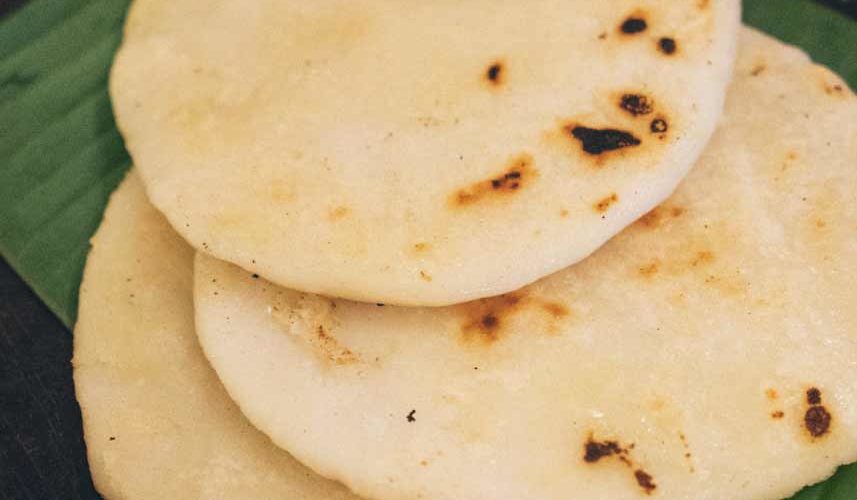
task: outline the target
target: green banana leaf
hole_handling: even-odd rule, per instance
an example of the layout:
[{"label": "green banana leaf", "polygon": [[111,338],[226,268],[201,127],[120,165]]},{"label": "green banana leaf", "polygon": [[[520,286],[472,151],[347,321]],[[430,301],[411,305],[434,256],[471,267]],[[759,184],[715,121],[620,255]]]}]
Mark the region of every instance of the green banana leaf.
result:
[{"label": "green banana leaf", "polygon": [[[131,164],[114,123],[106,84],[112,57],[121,40],[122,24],[130,0],[35,0],[0,22],[0,253],[69,328],[75,321],[78,288],[89,245],[88,240],[99,224],[106,201]],[[809,52],[813,58],[842,75],[853,88],[857,88],[857,23],[806,0],[744,0],[744,21]],[[792,500],[857,500],[857,464],[843,467],[831,479],[800,491]]]}]

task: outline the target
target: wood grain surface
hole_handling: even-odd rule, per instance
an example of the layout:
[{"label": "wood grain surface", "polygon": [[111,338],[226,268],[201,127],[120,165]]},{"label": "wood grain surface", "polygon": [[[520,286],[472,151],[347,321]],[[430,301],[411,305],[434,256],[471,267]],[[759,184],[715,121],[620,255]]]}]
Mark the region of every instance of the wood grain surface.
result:
[{"label": "wood grain surface", "polygon": [[[6,263],[0,257],[0,500],[90,500],[100,498],[92,484],[87,463],[79,410],[74,394],[71,365],[72,336]],[[818,0],[853,18],[857,18],[857,0]],[[0,0],[0,17],[8,15],[28,0]]]}]

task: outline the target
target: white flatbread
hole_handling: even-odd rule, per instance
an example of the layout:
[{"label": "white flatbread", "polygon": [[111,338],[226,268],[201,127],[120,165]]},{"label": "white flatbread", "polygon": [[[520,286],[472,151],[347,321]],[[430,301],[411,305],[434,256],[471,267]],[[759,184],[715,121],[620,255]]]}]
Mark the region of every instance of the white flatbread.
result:
[{"label": "white flatbread", "polygon": [[671,198],[583,262],[511,294],[453,307],[434,309],[384,307],[324,298],[278,288],[229,264],[198,253],[195,286],[197,327],[203,348],[227,389],[253,423],[319,473],[340,480],[361,494],[378,499],[503,500],[667,498],[671,500],[780,499],[831,474],[837,465],[857,459],[857,253],[857,98],[836,75],[811,63],[804,53],[747,29],[742,36],[736,79],[729,95],[725,120],[700,162]]},{"label": "white flatbread", "polygon": [[257,0],[135,0],[110,81],[117,122],[154,203],[194,247],[294,289],[357,300],[412,305],[446,305],[511,291],[580,260],[668,196],[696,159],[715,128],[731,72],[740,11],[739,0],[519,0],[515,1]]},{"label": "white flatbread", "polygon": [[97,490],[108,500],[129,499],[210,499],[359,500],[339,485],[313,474],[252,427],[230,400],[199,348],[193,329],[192,284],[193,253],[146,199],[139,178],[132,172],[112,198],[103,223],[93,241],[81,291],[79,317],[74,336],[74,380],[82,414],[90,467]]}]

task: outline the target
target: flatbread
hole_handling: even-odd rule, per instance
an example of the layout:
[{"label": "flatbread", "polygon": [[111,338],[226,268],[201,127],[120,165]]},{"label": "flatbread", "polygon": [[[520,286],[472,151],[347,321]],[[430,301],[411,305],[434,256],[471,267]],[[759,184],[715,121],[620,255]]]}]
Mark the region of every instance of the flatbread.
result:
[{"label": "flatbread", "polygon": [[432,309],[385,307],[328,299],[278,288],[231,265],[198,253],[195,286],[196,319],[202,346],[231,396],[259,429],[323,475],[341,480],[357,492],[376,499],[638,499],[779,499],[831,474],[837,465],[857,459],[857,245],[857,169],[857,99],[838,77],[811,62],[803,52],[746,29],[723,124],[702,159],[672,197],[583,262],[515,293],[447,308]]},{"label": "flatbread", "polygon": [[668,196],[696,159],[715,128],[731,71],[739,19],[740,1],[568,0],[489,1],[281,0],[135,0],[110,81],[118,124],[154,203],[193,246],[290,288],[356,300],[411,305],[446,305],[511,291],[580,260]]},{"label": "flatbread", "polygon": [[358,500],[344,488],[309,471],[255,430],[230,400],[200,350],[193,331],[192,286],[192,251],[147,201],[137,175],[132,173],[112,198],[102,226],[93,241],[80,294],[80,311],[74,339],[74,380],[82,412],[90,467],[97,489],[108,499],[219,499]]}]

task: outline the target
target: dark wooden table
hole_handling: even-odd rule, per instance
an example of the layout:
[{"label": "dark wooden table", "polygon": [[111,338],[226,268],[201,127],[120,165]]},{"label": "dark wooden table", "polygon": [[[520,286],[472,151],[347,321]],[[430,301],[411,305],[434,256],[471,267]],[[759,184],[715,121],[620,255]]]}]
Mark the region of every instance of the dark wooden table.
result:
[{"label": "dark wooden table", "polygon": [[[82,435],[80,412],[74,394],[71,365],[72,336],[6,263],[0,257],[0,500],[91,500],[100,498],[93,486],[89,472]],[[857,18],[857,0],[818,0],[852,17]],[[0,18],[22,5],[28,0],[0,0]]]}]

